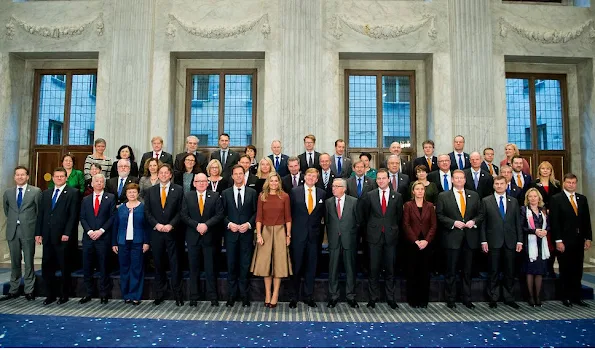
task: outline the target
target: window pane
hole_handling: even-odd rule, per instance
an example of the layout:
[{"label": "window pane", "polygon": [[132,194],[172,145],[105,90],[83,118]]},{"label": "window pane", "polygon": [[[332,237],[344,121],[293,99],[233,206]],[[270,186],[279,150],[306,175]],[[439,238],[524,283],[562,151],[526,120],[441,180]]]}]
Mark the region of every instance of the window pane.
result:
[{"label": "window pane", "polygon": [[65,76],[47,75],[42,75],[39,94],[37,139],[37,144],[42,145],[58,145],[62,144],[62,137],[65,100],[65,81],[60,78]]},{"label": "window pane", "polygon": [[253,116],[252,99],[252,75],[225,75],[225,91],[224,114],[224,131],[230,135],[230,146],[245,146],[252,143],[252,120]]},{"label": "window pane", "polygon": [[351,148],[360,147],[368,147],[373,148],[378,147],[377,136],[377,115],[376,76],[349,76],[349,145]]},{"label": "window pane", "polygon": [[536,109],[538,148],[540,150],[564,150],[562,107],[562,100],[559,80],[535,80],[536,105]]},{"label": "window pane", "polygon": [[506,79],[506,96],[507,116],[508,138],[508,142],[516,144],[520,149],[532,149],[531,140],[531,136],[529,90],[524,88],[528,85],[528,79]]},{"label": "window pane", "polygon": [[72,86],[69,129],[69,139],[68,141],[70,145],[92,145],[94,132],[96,107],[96,101],[95,97],[96,89],[96,75],[93,74],[89,75],[72,75]]},{"label": "window pane", "polygon": [[407,76],[383,76],[382,81],[383,97],[382,95],[383,109],[383,143],[382,147],[389,147],[391,143],[397,141],[404,147],[411,147],[411,125],[410,102],[411,98],[410,83],[410,78]]},{"label": "window pane", "polygon": [[218,134],[219,98],[219,75],[215,74],[211,75],[192,75],[192,95],[190,117],[190,134],[199,137],[199,145],[204,146],[217,146]]}]

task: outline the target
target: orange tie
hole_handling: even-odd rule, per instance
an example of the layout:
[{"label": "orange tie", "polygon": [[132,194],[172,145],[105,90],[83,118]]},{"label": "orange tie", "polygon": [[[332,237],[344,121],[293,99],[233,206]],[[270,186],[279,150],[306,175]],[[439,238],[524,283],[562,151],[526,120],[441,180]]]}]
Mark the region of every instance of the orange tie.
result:
[{"label": "orange tie", "polygon": [[310,188],[307,190],[309,191],[308,198],[308,205],[307,210],[308,208],[308,213],[311,214],[313,210],[314,206],[314,202],[312,194],[312,189]]},{"label": "orange tie", "polygon": [[520,188],[524,187],[522,186],[522,182],[520,173],[518,174],[517,175],[517,184],[519,188]]},{"label": "orange tie", "polygon": [[461,215],[464,219],[465,215],[466,207],[465,199],[463,195],[463,191],[458,191],[459,195],[460,203],[460,209]]},{"label": "orange tie", "polygon": [[490,162],[490,164],[488,164],[490,173],[493,177],[494,173],[493,166]]},{"label": "orange tie", "polygon": [[577,205],[574,199],[574,194],[571,194],[570,197],[570,202],[573,208],[576,215],[578,216],[578,210]]},{"label": "orange tie", "polygon": [[161,204],[163,209],[165,207],[166,199],[166,190],[165,192],[166,186],[162,186],[161,193]]},{"label": "orange tie", "polygon": [[200,194],[199,203],[199,207],[200,213],[202,216],[204,209],[204,207],[203,194]]},{"label": "orange tie", "polygon": [[428,168],[428,172],[430,172],[432,167],[431,159],[429,158],[427,158]]}]

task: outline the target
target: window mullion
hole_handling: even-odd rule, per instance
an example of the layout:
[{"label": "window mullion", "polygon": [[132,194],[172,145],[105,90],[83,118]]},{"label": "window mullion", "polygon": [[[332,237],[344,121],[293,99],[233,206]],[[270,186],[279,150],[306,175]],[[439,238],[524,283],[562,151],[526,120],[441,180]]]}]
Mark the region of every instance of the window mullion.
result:
[{"label": "window mullion", "polygon": [[531,141],[531,150],[538,150],[537,139],[537,131],[536,108],[536,104],[535,77],[531,76],[529,79],[529,90],[530,112],[530,119]]},{"label": "window mullion", "polygon": [[383,119],[382,90],[382,73],[378,73],[376,76],[376,86],[377,108],[377,142],[378,148],[384,148],[383,137]]},{"label": "window mullion", "polygon": [[219,94],[219,120],[218,125],[219,123],[218,129],[219,131],[217,136],[224,132],[224,124],[225,102],[225,73],[221,71],[220,75]]},{"label": "window mullion", "polygon": [[69,143],[70,114],[71,108],[72,84],[72,72],[67,72],[66,77],[64,109],[64,117],[63,132],[62,145],[68,145]]}]

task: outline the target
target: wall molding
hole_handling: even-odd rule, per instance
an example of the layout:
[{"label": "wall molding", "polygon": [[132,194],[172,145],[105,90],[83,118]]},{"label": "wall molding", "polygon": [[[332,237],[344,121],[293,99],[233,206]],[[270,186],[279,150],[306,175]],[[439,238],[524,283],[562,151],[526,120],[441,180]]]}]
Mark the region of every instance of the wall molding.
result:
[{"label": "wall molding", "polygon": [[12,40],[16,34],[17,27],[33,35],[56,39],[78,36],[84,33],[87,28],[94,24],[95,24],[95,29],[98,36],[102,36],[104,31],[103,13],[100,13],[97,17],[87,22],[79,24],[74,24],[58,26],[47,26],[30,24],[12,15],[6,26],[7,39]]},{"label": "wall molding", "polygon": [[528,40],[548,44],[565,43],[578,38],[588,31],[591,40],[595,40],[595,21],[592,19],[587,20],[586,22],[569,30],[564,31],[558,30],[545,30],[539,31],[531,28],[527,28],[517,23],[512,23],[503,17],[499,17],[500,29],[500,36],[506,38],[511,31]]},{"label": "wall molding", "polygon": [[338,41],[343,35],[343,27],[345,26],[353,31],[374,39],[393,39],[419,30],[425,26],[429,25],[427,35],[432,39],[437,39],[437,32],[435,23],[436,19],[436,15],[424,14],[422,19],[418,21],[399,25],[387,24],[369,24],[356,21],[344,14],[338,14],[332,16],[329,20],[331,33]]},{"label": "wall molding", "polygon": [[168,15],[169,21],[166,30],[166,35],[171,39],[175,38],[177,32],[177,28],[176,24],[189,34],[200,37],[210,39],[223,39],[242,35],[253,30],[259,26],[259,31],[266,39],[271,32],[271,27],[269,23],[268,12],[255,19],[232,26],[225,26],[203,27],[192,22],[188,22],[178,17],[177,15],[171,13]]}]

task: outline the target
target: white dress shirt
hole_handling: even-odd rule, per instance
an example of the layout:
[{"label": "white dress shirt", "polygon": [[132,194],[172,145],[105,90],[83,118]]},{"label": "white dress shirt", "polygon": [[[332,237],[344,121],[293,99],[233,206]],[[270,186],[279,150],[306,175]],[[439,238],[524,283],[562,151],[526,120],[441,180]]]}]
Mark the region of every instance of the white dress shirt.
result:
[{"label": "white dress shirt", "polygon": [[390,187],[389,187],[385,189],[387,190],[383,190],[380,188],[378,188],[379,194],[380,203],[382,206],[382,201],[383,191],[385,192],[384,197],[385,197],[387,208],[388,206],[390,194]]},{"label": "white dress shirt", "polygon": [[514,181],[517,185],[518,186],[517,179],[518,181],[518,175],[520,175],[521,183],[521,185],[519,186],[521,189],[524,188],[525,182],[525,180],[522,172],[515,172],[513,171],[512,181]]},{"label": "white dress shirt", "polygon": [[[461,207],[460,196],[457,189],[453,187],[452,190],[454,193],[455,197],[459,210],[460,211],[461,211]],[[466,196],[465,189],[463,188],[460,190],[462,191],[462,195],[466,204]]]},{"label": "white dress shirt", "polygon": [[23,188],[22,189],[22,198],[24,201],[24,198],[27,187],[28,184],[25,184],[21,187],[22,186],[17,186],[16,189],[16,193],[15,198],[19,199],[18,198],[19,192],[19,188]]},{"label": "white dress shirt", "polygon": [[500,200],[500,196],[503,196],[503,201],[504,211],[506,214],[507,210],[507,199],[506,192],[505,192],[501,195],[500,195],[495,192],[494,191],[494,196],[496,200],[497,207],[499,208]]},{"label": "white dress shirt", "polygon": [[316,204],[316,186],[308,187],[308,186],[304,184],[305,199],[306,207],[308,203],[309,190],[308,192],[309,187],[310,188],[312,189],[312,194],[314,205],[315,208]]},{"label": "white dress shirt", "polygon": [[238,187],[234,185],[234,189],[233,193],[234,197],[234,201],[236,205],[236,207],[238,207],[237,198],[238,190],[238,188],[241,195],[242,204],[242,206],[245,201],[245,186]]},{"label": "white dress shirt", "polygon": [[133,217],[134,208],[127,208],[129,211],[127,227],[126,232],[126,241],[132,241],[134,236],[134,232]]},{"label": "white dress shirt", "polygon": [[65,184],[60,187],[55,187],[52,191],[52,199],[54,195],[57,188],[59,190],[58,195],[56,198],[56,202],[57,202],[60,196],[63,192],[63,191],[66,186],[66,184]]},{"label": "white dress shirt", "polygon": [[466,165],[466,161],[465,157],[464,152],[458,153],[458,152],[453,150],[453,151],[455,158],[455,162],[457,166],[457,170],[459,167],[459,155],[461,155],[460,159],[462,159],[463,167],[464,169]]},{"label": "white dress shirt", "polygon": [[341,216],[342,216],[344,208],[345,203],[345,199],[346,195],[344,194],[343,196],[339,198],[335,197],[335,209],[337,206],[337,204],[340,199],[340,208]]},{"label": "white dress shirt", "polygon": [[446,172],[446,173],[441,170],[439,170],[440,179],[439,179],[441,187],[442,185],[443,187],[444,179],[444,175],[447,175],[447,181],[449,186],[449,190],[453,188],[452,184],[452,180],[450,171]]}]

